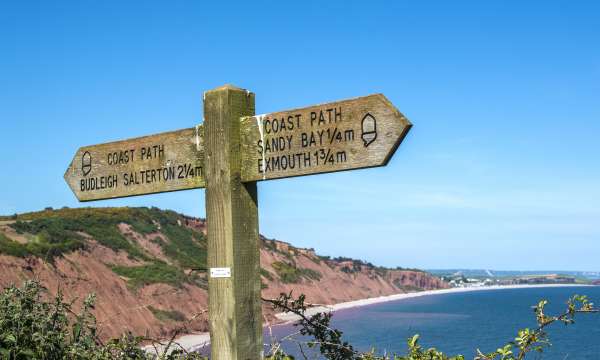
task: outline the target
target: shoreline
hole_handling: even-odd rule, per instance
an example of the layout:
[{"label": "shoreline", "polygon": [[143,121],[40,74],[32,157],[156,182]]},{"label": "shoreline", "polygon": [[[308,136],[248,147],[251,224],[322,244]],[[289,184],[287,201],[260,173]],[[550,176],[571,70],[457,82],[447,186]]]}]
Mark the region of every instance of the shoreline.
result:
[{"label": "shoreline", "polygon": [[[573,287],[590,287],[595,285],[581,284],[525,284],[523,285],[501,285],[444,289],[428,290],[417,292],[404,293],[349,301],[325,306],[317,306],[307,309],[306,315],[310,316],[320,312],[330,312],[378,304],[387,302],[427,296],[480,291],[499,290],[515,289],[538,288]],[[188,351],[192,352],[203,348],[210,344],[210,337],[208,332],[184,335],[174,340]],[[279,326],[289,324],[299,319],[298,315],[286,313],[276,313],[275,317],[283,322],[270,326]],[[145,350],[154,352],[154,348],[150,345],[144,347]]]},{"label": "shoreline", "polygon": [[[444,289],[428,290],[416,292],[389,295],[383,296],[356,300],[325,306],[317,306],[306,310],[306,315],[310,316],[320,312],[332,312],[359,307],[400,300],[415,298],[425,296],[470,292],[480,291],[512,289],[531,288],[575,287],[586,287],[595,285],[581,284],[524,284],[522,285],[500,285],[473,287],[464,287]],[[274,316],[284,322],[276,325],[284,325],[298,320],[300,318],[297,315],[288,313],[278,313]]]}]

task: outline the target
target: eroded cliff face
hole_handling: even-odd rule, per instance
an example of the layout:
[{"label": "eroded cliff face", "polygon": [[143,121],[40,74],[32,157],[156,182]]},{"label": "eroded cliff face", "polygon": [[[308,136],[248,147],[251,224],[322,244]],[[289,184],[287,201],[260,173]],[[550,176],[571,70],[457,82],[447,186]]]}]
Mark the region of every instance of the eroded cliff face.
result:
[{"label": "eroded cliff face", "polygon": [[[312,250],[295,248],[288,244],[274,240],[262,240],[265,245],[261,250],[261,266],[263,270],[262,280],[269,286],[263,290],[263,295],[267,297],[275,297],[282,292],[298,294],[305,294],[308,302],[316,304],[331,304],[361,299],[414,291],[446,288],[447,284],[436,277],[424,272],[415,270],[399,270],[376,267],[358,260],[340,259],[330,259],[317,256]],[[281,275],[281,264],[294,264],[300,274],[301,280],[296,282]]]},{"label": "eroded cliff face", "polygon": [[[155,338],[168,336],[185,323],[189,331],[207,331],[207,283],[202,264],[205,258],[205,224],[202,220],[154,209],[105,209],[99,215],[92,209],[68,209],[59,211],[25,214],[15,219],[4,218],[0,226],[0,285],[19,284],[27,279],[36,278],[46,286],[51,294],[61,291],[67,299],[74,299],[78,305],[88,293],[95,293],[97,297],[95,309],[101,337],[106,339],[118,336],[126,331]],[[425,272],[410,270],[385,269],[353,259],[331,259],[319,256],[309,249],[300,249],[283,242],[261,238],[261,280],[263,284],[263,297],[275,297],[282,292],[306,295],[307,302],[315,304],[331,304],[365,298],[429,289],[446,288],[447,284]],[[265,321],[273,321],[272,310],[266,306],[263,310]],[[48,253],[40,252],[38,242]],[[69,238],[68,242],[61,242],[62,237]]]}]

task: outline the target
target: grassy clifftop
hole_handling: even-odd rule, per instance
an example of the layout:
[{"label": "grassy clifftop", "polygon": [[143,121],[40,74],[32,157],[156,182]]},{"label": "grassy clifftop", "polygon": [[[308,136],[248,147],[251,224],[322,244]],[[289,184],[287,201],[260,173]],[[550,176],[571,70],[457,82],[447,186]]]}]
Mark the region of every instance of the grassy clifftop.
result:
[{"label": "grassy clifftop", "polygon": [[[205,220],[155,208],[64,208],[0,217],[0,287],[34,277],[43,280],[45,286],[53,291],[64,290],[69,297],[80,297],[93,291],[98,295],[97,317],[104,322],[106,336],[115,336],[127,329],[139,334],[148,331],[157,336],[167,335],[190,315],[203,311],[207,304],[207,280],[206,269],[207,249]],[[281,292],[304,293],[309,302],[327,304],[416,290],[441,288],[447,286],[441,280],[419,270],[379,267],[364,261],[341,257],[335,258],[317,255],[314,250],[295,247],[287,243],[261,237],[261,276],[263,296],[275,297]],[[206,331],[206,319],[197,316],[191,330]]]},{"label": "grassy clifftop", "polygon": [[[86,250],[92,240],[110,249],[126,253],[128,258],[143,262],[143,265],[130,267],[124,266],[111,266],[113,271],[131,279],[132,284],[139,286],[149,283],[160,282],[175,285],[182,283],[186,279],[183,269],[205,270],[206,266],[206,240],[203,232],[188,225],[191,219],[173,211],[150,208],[91,208],[71,209],[66,208],[58,210],[48,210],[23,214],[1,220],[10,221],[8,225],[26,241],[15,241],[5,234],[0,233],[0,253],[18,257],[34,256],[52,263],[58,258],[77,250]],[[147,250],[136,238],[134,234],[150,237],[150,241],[160,249],[163,256],[159,257]],[[126,224],[131,231],[123,230]]]},{"label": "grassy clifftop", "polygon": [[[23,241],[16,241],[0,231],[0,253],[21,258],[31,256],[40,258],[52,263],[59,257],[77,250],[86,250],[92,240],[115,251],[125,252],[130,259],[141,261],[145,265],[135,266],[110,266],[114,272],[130,279],[135,286],[158,282],[175,285],[184,282],[186,278],[183,274],[187,270],[206,271],[206,242],[202,220],[191,218],[169,210],[143,208],[79,208],[47,209],[43,211],[0,217],[6,224],[22,237]],[[322,277],[318,271],[297,267],[294,257],[303,252],[317,263],[323,262],[339,267],[340,271],[350,274],[359,272],[366,268],[383,275],[388,269],[359,260],[342,257],[333,258],[326,256],[319,256],[310,250],[296,248],[288,244],[262,237],[262,249],[283,255],[283,261],[276,261],[271,264],[278,278],[284,283],[298,283],[301,279],[318,280]],[[151,242],[159,248],[164,257],[159,258],[148,250],[135,238],[134,233],[149,237]],[[263,269],[263,277],[268,280],[272,280],[274,275]],[[123,230],[122,225],[127,225],[131,231]],[[197,226],[190,226],[190,221],[195,221]],[[397,269],[404,270],[421,271],[414,269]]]}]

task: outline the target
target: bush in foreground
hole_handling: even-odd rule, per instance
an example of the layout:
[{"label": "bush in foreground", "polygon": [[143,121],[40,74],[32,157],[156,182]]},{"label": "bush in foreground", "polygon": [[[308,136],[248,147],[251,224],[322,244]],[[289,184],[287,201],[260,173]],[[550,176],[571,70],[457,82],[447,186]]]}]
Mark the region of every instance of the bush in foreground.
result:
[{"label": "bush in foreground", "polygon": [[[121,338],[104,343],[98,338],[96,319],[91,312],[94,307],[95,296],[91,295],[86,297],[81,308],[76,313],[72,303],[66,302],[60,292],[53,298],[47,299],[47,292],[37,281],[28,281],[20,288],[13,286],[5,289],[0,296],[0,355],[2,359],[40,359],[57,360],[61,359],[120,360],[143,360],[157,358],[150,355],[140,348],[140,343],[146,339],[125,333]],[[196,354],[185,354],[181,349],[167,354],[161,354],[158,359],[169,360],[182,358],[193,359],[205,359]]]}]

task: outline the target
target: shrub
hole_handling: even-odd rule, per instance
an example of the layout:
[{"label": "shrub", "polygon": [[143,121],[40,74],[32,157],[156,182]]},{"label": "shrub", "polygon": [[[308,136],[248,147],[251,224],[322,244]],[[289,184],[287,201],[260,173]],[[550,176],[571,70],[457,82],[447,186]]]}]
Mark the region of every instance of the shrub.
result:
[{"label": "shrub", "polygon": [[260,269],[260,274],[267,279],[271,281],[275,280],[274,279],[271,273],[265,269],[263,268]]},{"label": "shrub", "polygon": [[0,232],[0,253],[12,256],[19,257],[26,257],[29,252],[25,246],[17,242],[11,240],[5,236]]},{"label": "shrub", "polygon": [[186,316],[181,312],[176,310],[163,310],[152,307],[154,306],[149,306],[148,308],[158,320],[163,321],[171,321],[182,322],[186,320]]},{"label": "shrub", "polygon": [[307,268],[298,268],[298,269],[300,272],[301,276],[302,276],[309,279],[318,281],[319,280],[320,280],[322,276],[320,272]]},{"label": "shrub", "polygon": [[299,268],[292,264],[277,261],[277,262],[272,263],[272,265],[280,279],[284,283],[297,283],[303,278],[310,280],[319,280],[322,276],[319,272],[311,269],[303,268]]},{"label": "shrub", "polygon": [[[36,237],[26,244],[22,244],[12,240],[0,233],[0,253],[12,256],[19,257],[35,256],[43,258],[51,263],[54,263],[55,258],[62,256],[62,254],[74,251],[86,247],[80,235],[70,231],[61,238],[61,232],[55,227],[50,227],[39,231]],[[14,224],[16,229],[22,232],[23,224],[27,224],[18,221]]]},{"label": "shrub", "polygon": [[[0,294],[0,352],[2,359],[12,359],[85,360],[173,360],[178,359],[199,360],[206,359],[198,354],[188,354],[184,356],[184,351],[168,347],[158,356],[147,354],[140,346],[143,338],[127,334],[104,343],[97,337],[96,319],[92,313],[95,299],[94,295],[88,295],[79,311],[73,308],[71,302],[66,302],[61,293],[53,297],[49,297],[44,288],[36,281],[26,281],[21,288],[10,286]],[[175,316],[171,312],[169,316]]]},{"label": "shrub", "polygon": [[272,266],[283,283],[296,283],[300,281],[300,275],[296,267],[284,262],[272,262]]},{"label": "shrub", "polygon": [[165,283],[179,288],[184,282],[189,282],[189,280],[181,270],[171,265],[158,261],[153,262],[145,265],[129,267],[125,266],[112,266],[111,269],[119,275],[127,278],[128,283],[132,288],[136,289],[146,285],[157,283]]},{"label": "shrub", "polygon": [[181,266],[187,268],[206,269],[207,253],[205,236],[201,233],[182,226],[170,224],[161,225],[161,230],[168,238],[170,242],[163,242],[159,244],[163,250],[164,254],[177,262]]}]

